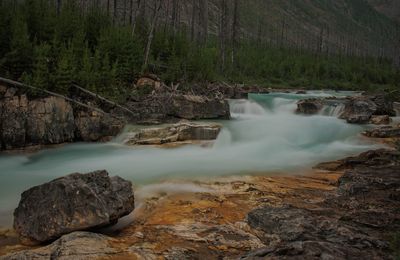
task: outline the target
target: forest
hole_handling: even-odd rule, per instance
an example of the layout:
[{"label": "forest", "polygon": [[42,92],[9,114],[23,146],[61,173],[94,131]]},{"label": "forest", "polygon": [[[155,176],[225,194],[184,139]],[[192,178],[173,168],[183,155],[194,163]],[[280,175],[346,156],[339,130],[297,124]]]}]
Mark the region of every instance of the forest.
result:
[{"label": "forest", "polygon": [[[385,52],[384,43],[376,40],[379,46],[371,46],[355,39],[346,43],[330,34],[328,27],[322,27],[311,37],[295,31],[286,20],[276,22],[274,27],[269,27],[260,18],[252,32],[245,27],[252,15],[248,13],[246,1],[237,0],[199,1],[187,1],[183,6],[178,0],[164,1],[159,0],[147,1],[60,1],[37,0],[15,1],[2,0],[0,6],[0,75],[58,93],[65,93],[72,82],[108,97],[115,98],[127,92],[139,76],[146,73],[156,74],[168,84],[175,83],[189,84],[221,81],[244,84],[255,84],[266,87],[304,88],[311,89],[360,89],[367,90],[398,88],[400,80],[398,51],[395,47]],[[392,42],[394,46],[398,40],[396,34]]]}]

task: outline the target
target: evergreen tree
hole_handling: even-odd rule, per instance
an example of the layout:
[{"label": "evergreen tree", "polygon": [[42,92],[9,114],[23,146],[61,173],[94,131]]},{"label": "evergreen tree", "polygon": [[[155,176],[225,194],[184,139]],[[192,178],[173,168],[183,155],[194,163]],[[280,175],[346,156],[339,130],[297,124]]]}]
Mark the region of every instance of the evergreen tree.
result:
[{"label": "evergreen tree", "polygon": [[32,44],[29,39],[27,25],[22,15],[18,15],[13,19],[12,28],[12,36],[10,44],[10,52],[6,53],[2,62],[2,66],[4,66],[8,72],[9,75],[14,79],[19,79],[24,72],[30,73],[32,68],[33,54]]},{"label": "evergreen tree", "polygon": [[31,84],[36,87],[47,89],[49,88],[50,78],[49,64],[50,58],[50,52],[51,48],[50,45],[46,44],[42,44],[35,47],[35,62],[33,67],[32,78],[32,82]]},{"label": "evergreen tree", "polygon": [[54,91],[60,93],[66,93],[68,90],[71,84],[75,79],[75,75],[74,58],[72,48],[65,46],[62,50],[62,51],[58,60],[57,66],[54,77]]}]

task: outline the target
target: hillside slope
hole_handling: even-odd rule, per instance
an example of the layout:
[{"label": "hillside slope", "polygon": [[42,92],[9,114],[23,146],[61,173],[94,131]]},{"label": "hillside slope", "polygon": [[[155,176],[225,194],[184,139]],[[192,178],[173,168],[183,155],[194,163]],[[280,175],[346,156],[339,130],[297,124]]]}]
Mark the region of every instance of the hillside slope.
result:
[{"label": "hillside slope", "polygon": [[[359,56],[368,55],[380,57],[384,56],[392,58],[398,56],[398,42],[400,38],[399,26],[392,18],[399,18],[400,6],[400,0],[260,0],[238,0],[239,36],[243,39],[251,39],[279,46],[283,45],[316,51],[342,53]],[[162,28],[171,23],[174,14],[173,7],[175,1],[179,6],[179,26],[191,33],[192,27],[196,31],[194,35],[202,31],[202,21],[201,6],[207,3],[208,31],[210,35],[218,35],[220,26],[222,3],[225,1],[227,8],[227,36],[230,37],[234,14],[234,0],[168,0],[162,2],[163,4],[158,28]],[[143,12],[149,23],[153,13],[155,0],[146,0],[146,10],[137,13],[139,16]],[[126,1],[117,1],[117,8],[122,17],[126,17],[125,12],[127,6]],[[102,0],[105,5],[110,1]]]},{"label": "hillside slope", "polygon": [[400,23],[400,1],[398,0],[368,0],[369,3],[379,12]]}]

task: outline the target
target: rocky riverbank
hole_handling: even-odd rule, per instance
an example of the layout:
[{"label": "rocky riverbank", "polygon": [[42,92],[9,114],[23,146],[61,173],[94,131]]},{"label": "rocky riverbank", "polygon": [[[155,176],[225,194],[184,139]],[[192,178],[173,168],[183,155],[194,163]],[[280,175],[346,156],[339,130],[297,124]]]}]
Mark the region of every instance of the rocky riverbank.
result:
[{"label": "rocky riverbank", "polygon": [[363,95],[341,98],[334,97],[320,98],[314,98],[304,99],[297,102],[297,108],[296,112],[300,114],[311,115],[322,113],[324,108],[330,108],[335,111],[334,115],[341,119],[346,120],[347,123],[358,124],[372,124],[383,125],[391,123],[391,117],[396,116],[396,103],[391,100],[384,94],[380,94],[378,95]]},{"label": "rocky riverbank", "polygon": [[63,237],[47,246],[32,249],[16,244],[12,234],[4,235],[0,249],[1,259],[32,259],[57,255],[58,258],[99,258],[106,257],[110,259],[132,258],[161,259],[217,259],[223,257],[227,259],[256,259],[275,258],[296,259],[303,258],[346,259],[358,258],[390,259],[395,254],[396,246],[394,238],[400,230],[400,206],[398,197],[400,186],[400,152],[393,150],[377,150],[331,163],[319,166],[313,171],[305,174],[280,176],[269,173],[267,176],[227,177],[206,181],[201,179],[194,182],[171,182],[145,187],[136,191],[136,207],[134,213],[119,224],[119,228],[104,230],[102,235],[85,232],[72,233]]},{"label": "rocky riverbank", "polygon": [[0,85],[0,150],[25,149],[23,148],[34,146],[58,144],[77,141],[87,141],[85,142],[107,140],[119,133],[125,124],[124,120],[113,117],[106,113],[75,106],[75,105],[62,98],[53,96],[37,97],[31,97],[22,90],[12,87]]}]

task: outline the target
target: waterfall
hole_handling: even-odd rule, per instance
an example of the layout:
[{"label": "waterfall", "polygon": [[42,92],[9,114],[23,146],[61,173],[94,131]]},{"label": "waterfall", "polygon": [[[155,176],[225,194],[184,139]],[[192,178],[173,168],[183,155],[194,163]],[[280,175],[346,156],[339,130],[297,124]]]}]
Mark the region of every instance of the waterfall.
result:
[{"label": "waterfall", "polygon": [[250,100],[241,99],[239,100],[230,100],[230,107],[231,113],[233,117],[248,116],[256,116],[265,115],[266,111],[262,106],[255,102]]},{"label": "waterfall", "polygon": [[[240,119],[218,122],[224,125],[212,149],[194,145],[184,146],[173,149],[162,149],[150,146],[126,146],[121,143],[132,132],[138,131],[142,126],[128,126],[122,134],[109,143],[74,143],[54,149],[43,150],[32,154],[0,155],[0,211],[7,216],[4,220],[0,218],[0,226],[3,222],[12,223],[12,209],[16,207],[20,193],[30,187],[73,172],[86,172],[102,169],[108,170],[111,176],[118,175],[139,184],[146,184],[170,178],[194,178],[248,173],[289,172],[297,172],[303,169],[308,169],[319,162],[334,160],[368,150],[375,147],[363,139],[358,138],[359,133],[368,127],[350,124],[333,116],[318,115],[310,116],[301,116],[294,113],[297,101],[301,99],[342,93],[314,93],[310,91],[307,95],[298,95],[282,93],[264,94],[251,94],[248,100],[230,100],[232,115]],[[339,115],[344,105],[333,105],[325,108],[327,115]]]},{"label": "waterfall", "polygon": [[232,136],[231,132],[227,129],[222,129],[222,130],[219,134],[213,146],[214,149],[217,149],[229,146],[232,142]]},{"label": "waterfall", "polygon": [[319,114],[322,115],[326,116],[339,117],[342,113],[344,110],[345,106],[346,105],[338,103],[340,104],[325,105]]},{"label": "waterfall", "polygon": [[395,112],[397,117],[400,117],[400,102],[394,102],[393,104],[393,108]]}]

